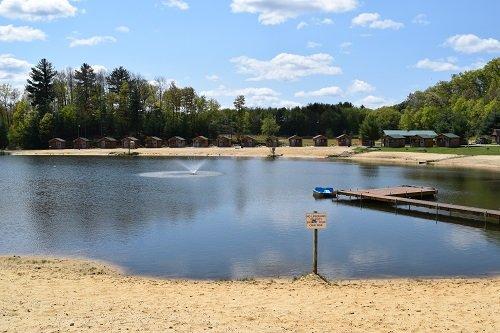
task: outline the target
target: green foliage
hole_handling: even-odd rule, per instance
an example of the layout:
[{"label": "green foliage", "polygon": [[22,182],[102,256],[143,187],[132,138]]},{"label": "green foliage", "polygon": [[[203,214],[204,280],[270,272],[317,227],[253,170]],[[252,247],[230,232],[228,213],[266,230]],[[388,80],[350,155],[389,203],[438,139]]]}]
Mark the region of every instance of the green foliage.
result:
[{"label": "green foliage", "polygon": [[120,90],[124,83],[129,83],[130,79],[130,74],[126,69],[121,66],[112,71],[110,75],[108,76],[106,80],[108,84],[108,88],[110,92],[117,94]]},{"label": "green foliage", "polygon": [[39,122],[38,131],[41,143],[44,147],[48,141],[49,140],[54,137],[55,123],[54,116],[50,113],[46,113]]},{"label": "green foliage", "polygon": [[53,68],[52,64],[45,59],[41,59],[37,65],[31,69],[30,77],[27,82],[26,90],[30,99],[31,103],[38,111],[40,116],[42,116],[46,113],[51,112],[51,104],[54,100],[55,96],[54,83],[54,77],[56,76],[56,72]]},{"label": "green foliage", "polygon": [[7,130],[6,125],[2,119],[0,117],[0,149],[3,149],[8,146]]},{"label": "green foliage", "polygon": [[381,128],[379,124],[378,116],[374,111],[373,113],[369,113],[365,118],[360,127],[360,134],[363,139],[374,140],[378,140],[380,137]]},{"label": "green foliage", "polygon": [[272,117],[267,117],[262,121],[261,132],[262,134],[266,136],[272,136],[276,135],[279,131],[280,127],[276,121],[276,119]]},{"label": "green foliage", "polygon": [[32,109],[27,101],[23,100],[18,102],[14,108],[13,119],[11,127],[9,129],[8,138],[10,146],[26,148],[38,148],[40,144],[38,133],[38,113]]},{"label": "green foliage", "polygon": [[438,132],[453,132],[463,137],[468,137],[483,134],[490,134],[492,128],[499,126],[497,115],[500,111],[500,58],[494,58],[484,68],[455,75],[449,82],[441,82],[423,92],[419,91],[410,95],[404,103],[403,113],[399,125],[402,129],[429,129]]},{"label": "green foliage", "polygon": [[188,138],[203,135],[213,138],[220,134],[256,134],[288,136],[295,134],[308,137],[323,133],[331,137],[346,133],[374,140],[379,138],[383,129],[430,129],[439,132],[453,132],[463,137],[491,133],[491,129],[500,127],[500,57],[491,61],[482,69],[453,76],[450,82],[441,82],[426,90],[413,93],[403,102],[394,106],[371,110],[348,103],[328,104],[316,103],[294,108],[266,108],[245,106],[245,96],[238,96],[234,102],[234,108],[222,109],[217,101],[200,95],[191,87],[179,87],[159,77],[153,84],[121,67],[114,69],[107,77],[103,72],[95,73],[89,64],[84,64],[75,71],[71,70],[56,72],[45,58],[32,70],[26,89],[28,98],[19,100],[19,92],[6,85],[0,85],[0,145],[6,145],[5,128],[9,145],[30,148],[45,146],[49,137],[59,137],[70,140],[76,137],[78,132],[84,137],[93,138],[109,135],[119,138],[126,135],[134,135],[142,139],[146,136],[170,137],[176,135]]}]

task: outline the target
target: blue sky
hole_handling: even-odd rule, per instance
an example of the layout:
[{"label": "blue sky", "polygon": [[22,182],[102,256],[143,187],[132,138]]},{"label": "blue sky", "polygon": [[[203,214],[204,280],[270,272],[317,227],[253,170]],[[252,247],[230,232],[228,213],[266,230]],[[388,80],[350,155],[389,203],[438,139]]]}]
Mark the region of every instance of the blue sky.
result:
[{"label": "blue sky", "polygon": [[53,62],[56,68],[77,67],[86,62],[98,69],[110,69],[122,65],[149,80],[162,76],[183,86],[191,85],[199,92],[217,99],[224,106],[230,105],[236,94],[245,94],[249,105],[274,106],[303,105],[315,101],[332,103],[348,101],[373,107],[400,102],[412,91],[425,88],[458,72],[479,67],[491,59],[500,55],[500,1],[494,0],[381,0],[377,1],[345,0],[146,0],[139,1],[109,0],[0,0],[0,82],[22,86],[30,67],[43,57]]}]

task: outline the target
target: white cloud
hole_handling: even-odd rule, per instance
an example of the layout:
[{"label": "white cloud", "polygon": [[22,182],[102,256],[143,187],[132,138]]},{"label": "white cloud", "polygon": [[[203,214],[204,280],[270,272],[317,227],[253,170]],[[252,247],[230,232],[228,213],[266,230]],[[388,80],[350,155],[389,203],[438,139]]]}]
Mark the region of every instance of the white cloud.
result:
[{"label": "white cloud", "polygon": [[367,27],[375,29],[389,29],[398,30],[404,26],[405,24],[388,19],[382,20],[380,14],[376,13],[362,13],[352,19],[352,25],[355,26]]},{"label": "white cloud", "polygon": [[423,14],[418,14],[417,17],[416,15],[412,21],[414,24],[425,25],[429,25],[430,23],[431,22],[427,19],[427,15]]},{"label": "white cloud", "polygon": [[248,81],[276,80],[287,81],[292,81],[304,77],[314,75],[338,75],[342,73],[341,67],[331,66],[333,59],[332,55],[321,53],[315,54],[308,56],[297,55],[295,54],[282,53],[270,60],[260,60],[243,56],[231,59],[231,61],[236,65],[238,73],[252,76]]},{"label": "white cloud", "polygon": [[332,25],[334,23],[333,20],[329,19],[330,18],[326,18],[322,20],[319,23],[319,25]]},{"label": "white cloud", "polygon": [[332,87],[328,87],[322,88],[318,90],[306,92],[307,91],[300,91],[296,93],[295,92],[295,97],[327,97],[340,96],[344,93],[343,92],[341,88],[336,86],[330,86]]},{"label": "white cloud", "polygon": [[162,3],[166,6],[172,8],[176,8],[182,10],[187,10],[189,9],[189,5],[187,2],[180,0],[164,0]]},{"label": "white cloud", "polygon": [[431,70],[435,72],[451,71],[455,71],[461,69],[454,63],[456,62],[452,59],[444,60],[430,60],[428,57],[417,62],[415,65],[416,68],[423,69]]},{"label": "white cloud", "polygon": [[352,45],[352,43],[350,42],[344,42],[340,44],[340,48],[342,53],[346,54],[350,54],[350,49]]},{"label": "white cloud", "polygon": [[259,88],[253,87],[238,89],[230,89],[222,85],[214,90],[202,91],[201,95],[212,98],[223,97],[235,98],[237,96],[241,95],[245,96],[247,105],[252,107],[259,106],[265,107],[269,106],[280,107],[289,107],[300,106],[300,103],[280,99],[281,94],[270,88],[264,87]]},{"label": "white cloud", "polygon": [[69,38],[71,41],[69,46],[71,47],[86,46],[93,46],[104,43],[114,43],[118,40],[114,37],[110,36],[94,36],[92,37],[80,39],[74,38]]},{"label": "white cloud", "polygon": [[354,104],[361,106],[359,105],[363,105],[366,107],[373,109],[380,108],[380,107],[389,105],[394,104],[394,102],[390,100],[388,100],[383,97],[369,95],[358,101]]},{"label": "white cloud", "polygon": [[115,28],[115,31],[122,33],[128,33],[130,32],[130,28],[126,26],[119,26]]},{"label": "white cloud", "polygon": [[359,93],[367,93],[371,92],[375,90],[375,87],[364,81],[357,79],[355,79],[349,87],[348,92],[352,94]]},{"label": "white cloud", "polygon": [[496,52],[500,52],[500,41],[496,39],[492,38],[483,39],[473,34],[462,34],[453,36],[447,39],[444,45],[452,48],[458,52],[470,54],[474,53],[487,52],[491,53]]},{"label": "white cloud", "polygon": [[0,2],[0,15],[10,19],[19,19],[31,21],[48,21],[60,18],[75,16],[77,12],[77,8],[70,4],[69,0],[4,0]]},{"label": "white cloud", "polygon": [[308,26],[308,23],[303,21],[302,21],[297,25],[297,29],[300,30]]},{"label": "white cloud", "polygon": [[218,76],[214,74],[210,75],[208,75],[205,77],[207,80],[215,82],[219,80],[220,79],[219,76]]},{"label": "white cloud", "polygon": [[0,82],[9,83],[16,87],[22,87],[28,77],[28,74],[31,67],[30,63],[24,60],[15,58],[12,54],[0,54]]},{"label": "white cloud", "polygon": [[108,71],[106,67],[102,65],[98,65],[96,64],[91,66],[94,71],[94,72],[98,73],[102,72],[104,73]]},{"label": "white cloud", "polygon": [[313,41],[309,41],[307,44],[307,48],[315,48],[323,46],[321,45],[323,44],[319,43]]},{"label": "white cloud", "polygon": [[315,12],[330,13],[344,12],[352,10],[358,7],[358,0],[232,0],[231,8],[234,13],[244,13],[259,14],[258,18],[259,22],[265,25],[274,25],[283,23],[288,20],[304,14]]},{"label": "white cloud", "polygon": [[46,35],[43,31],[27,26],[19,26],[7,25],[5,26],[0,26],[0,41],[5,42],[16,42],[20,41],[27,42],[35,40],[46,40]]}]

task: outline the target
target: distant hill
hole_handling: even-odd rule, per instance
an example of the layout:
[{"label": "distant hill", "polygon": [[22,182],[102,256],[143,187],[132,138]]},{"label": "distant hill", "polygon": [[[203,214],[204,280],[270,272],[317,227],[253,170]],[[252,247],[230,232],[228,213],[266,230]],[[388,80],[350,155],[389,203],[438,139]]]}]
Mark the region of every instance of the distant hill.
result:
[{"label": "distant hill", "polygon": [[495,58],[482,68],[477,70],[467,71],[453,76],[450,81],[440,82],[424,91],[418,91],[412,94],[402,103],[392,107],[402,113],[399,126],[403,129],[431,129],[437,132],[453,132],[459,135],[467,137],[484,134],[491,134],[492,128],[500,128],[500,58]]}]

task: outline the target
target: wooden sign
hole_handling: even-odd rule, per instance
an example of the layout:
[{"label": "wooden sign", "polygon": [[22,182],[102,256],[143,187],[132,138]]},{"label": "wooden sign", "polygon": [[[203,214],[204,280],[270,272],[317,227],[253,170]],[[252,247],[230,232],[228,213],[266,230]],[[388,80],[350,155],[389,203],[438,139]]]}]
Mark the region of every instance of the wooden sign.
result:
[{"label": "wooden sign", "polygon": [[325,229],[326,227],[327,218],[325,213],[310,213],[306,215],[306,225],[308,229]]}]

